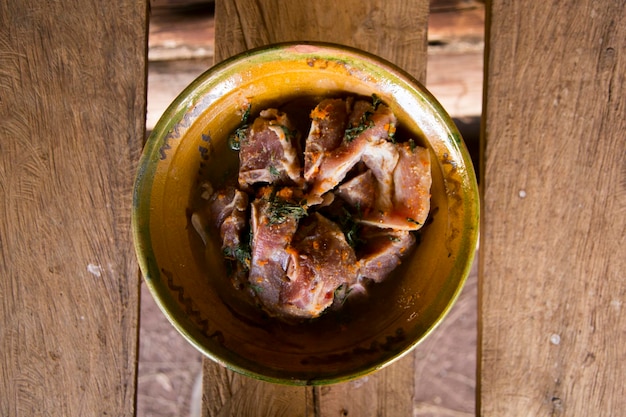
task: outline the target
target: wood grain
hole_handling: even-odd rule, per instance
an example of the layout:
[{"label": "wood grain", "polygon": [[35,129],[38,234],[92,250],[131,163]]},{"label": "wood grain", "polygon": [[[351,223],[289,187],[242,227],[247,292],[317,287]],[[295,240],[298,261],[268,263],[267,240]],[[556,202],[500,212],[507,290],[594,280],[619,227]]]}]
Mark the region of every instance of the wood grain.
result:
[{"label": "wood grain", "polygon": [[240,375],[205,359],[203,379],[204,390],[203,395],[203,416],[221,417],[244,417],[261,416],[284,417],[308,417],[317,415],[315,410],[317,390],[313,388],[293,387],[268,383]]},{"label": "wood grain", "polygon": [[[327,0],[313,2],[305,0],[282,2],[275,0],[216,1],[215,22],[215,57],[217,62],[248,49],[276,42],[300,40],[312,40],[338,43],[359,48],[381,56],[402,67],[420,80],[425,81],[426,65],[426,39],[428,15],[428,2],[423,0],[405,1],[401,0],[364,2],[352,0],[339,2]],[[204,360],[204,377],[203,416],[235,415],[246,417],[267,415],[264,404],[272,404],[275,398],[291,398],[289,405],[293,416],[329,416],[333,415],[386,416],[411,415],[413,406],[414,384],[414,355],[410,354],[398,362],[364,379],[326,387],[286,387],[255,381],[226,370],[209,360]],[[362,390],[354,391],[354,384],[366,385]],[[254,406],[253,398],[262,405]],[[373,397],[377,398],[376,405],[372,406]],[[239,410],[236,415],[231,410]]]},{"label": "wood grain", "polygon": [[562,2],[538,0],[515,2],[493,0],[488,6],[487,60],[483,174],[484,202],[480,268],[480,369],[481,391],[479,410],[480,416],[617,416],[626,411],[626,390],[622,381],[626,372],[626,289],[624,272],[626,268],[626,68],[626,4],[623,0]]},{"label": "wood grain", "polygon": [[138,320],[138,271],[131,242],[130,219],[132,184],[144,133],[145,109],[146,1],[81,1],[47,2],[18,0],[0,3],[0,202],[0,416],[44,415],[48,416],[111,415],[132,415],[134,409]]},{"label": "wood grain", "polygon": [[324,0],[314,1],[298,0],[286,2],[278,0],[234,0],[216,2],[215,19],[216,42],[215,49],[216,62],[249,49],[277,42],[311,40],[338,43],[373,52],[395,63],[420,80],[424,80],[426,68],[424,59],[427,43],[428,1],[422,0],[398,1],[400,0],[348,1]]}]

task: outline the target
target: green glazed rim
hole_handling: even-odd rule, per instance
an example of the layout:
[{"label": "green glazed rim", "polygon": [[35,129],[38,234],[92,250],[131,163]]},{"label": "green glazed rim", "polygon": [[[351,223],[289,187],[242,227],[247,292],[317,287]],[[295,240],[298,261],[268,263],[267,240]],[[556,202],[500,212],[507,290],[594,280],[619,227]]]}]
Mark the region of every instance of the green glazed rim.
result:
[{"label": "green glazed rim", "polygon": [[[325,43],[294,42],[271,45],[247,51],[226,60],[210,68],[184,89],[163,114],[148,139],[139,162],[134,188],[131,220],[134,245],[141,272],[152,295],[162,311],[179,333],[207,357],[236,372],[270,382],[293,385],[318,385],[342,382],[366,375],[388,365],[406,354],[433,331],[448,313],[461,291],[471,268],[478,242],[479,228],[479,192],[471,159],[459,132],[451,118],[440,104],[424,86],[400,68],[377,56],[349,47]],[[177,292],[167,285],[160,259],[155,250],[153,238],[154,225],[151,221],[155,211],[153,190],[169,177],[160,172],[172,160],[167,158],[175,142],[183,139],[188,131],[207,109],[239,87],[235,81],[244,74],[264,65],[277,65],[294,62],[309,62],[313,72],[317,62],[334,62],[342,65],[362,83],[368,83],[370,78],[376,82],[377,87],[401,107],[405,103],[418,103],[419,110],[409,116],[422,131],[438,160],[436,166],[440,167],[448,212],[459,217],[447,225],[447,242],[441,245],[450,247],[448,255],[446,280],[454,285],[432,300],[438,307],[429,323],[411,331],[407,341],[373,361],[348,369],[341,369],[317,374],[310,372],[289,372],[266,367],[214,343],[181,306],[182,290]],[[432,144],[429,138],[437,138]]]}]

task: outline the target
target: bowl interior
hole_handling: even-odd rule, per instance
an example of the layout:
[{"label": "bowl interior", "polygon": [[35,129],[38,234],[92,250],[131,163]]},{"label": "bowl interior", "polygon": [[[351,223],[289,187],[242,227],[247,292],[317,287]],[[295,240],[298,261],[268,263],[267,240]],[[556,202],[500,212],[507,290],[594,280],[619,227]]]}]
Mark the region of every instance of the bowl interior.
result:
[{"label": "bowl interior", "polygon": [[[360,51],[327,44],[281,44],[247,52],[213,67],[191,84],[172,104],[158,123],[148,141],[141,159],[135,187],[132,218],[136,250],[145,280],[163,312],[181,333],[204,354],[235,371],[274,382],[301,384],[325,384],[355,378],[382,367],[406,353],[427,335],[443,318],[460,292],[472,262],[478,235],[478,193],[472,165],[460,135],[450,118],[432,96],[416,81],[392,65]],[[408,135],[431,152],[433,181],[429,223],[420,230],[420,245],[386,281],[373,287],[366,302],[348,302],[341,311],[330,313],[310,322],[292,325],[266,317],[238,298],[227,278],[218,243],[213,241],[205,248],[190,223],[190,212],[197,197],[199,181],[205,177],[217,182],[229,175],[236,175],[238,155],[228,147],[228,135],[239,126],[243,112],[251,105],[251,115],[271,106],[297,108],[306,114],[317,97],[377,94],[398,117],[400,134]]]}]

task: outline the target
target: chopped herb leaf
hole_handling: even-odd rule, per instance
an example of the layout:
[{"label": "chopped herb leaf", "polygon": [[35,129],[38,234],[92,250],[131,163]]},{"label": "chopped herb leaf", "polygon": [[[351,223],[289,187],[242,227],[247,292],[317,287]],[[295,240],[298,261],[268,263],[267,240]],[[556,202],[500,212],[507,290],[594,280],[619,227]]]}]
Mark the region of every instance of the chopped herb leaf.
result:
[{"label": "chopped herb leaf", "polygon": [[422,224],[417,221],[409,217],[408,217],[405,219],[409,222],[413,223],[417,225],[421,225]]},{"label": "chopped herb leaf", "polygon": [[374,94],[372,94],[372,104],[375,110],[376,109],[377,109],[380,104],[382,104],[382,100],[381,99],[378,95]]},{"label": "chopped herb leaf", "polygon": [[223,251],[225,258],[237,261],[243,266],[246,271],[249,270],[250,265],[251,261],[251,247],[247,244],[242,244],[233,248],[226,247]]},{"label": "chopped herb leaf", "polygon": [[[339,220],[339,224],[346,238],[346,242],[354,249],[359,243],[362,243],[362,239],[359,238],[359,232],[360,226],[353,214],[348,211],[344,206],[343,208],[344,216]],[[360,209],[357,204],[357,217],[361,218]]]},{"label": "chopped herb leaf", "polygon": [[413,139],[409,139],[408,144],[409,142],[409,147],[411,151],[411,152],[415,152],[414,151],[416,147],[416,145]]},{"label": "chopped herb leaf", "polygon": [[247,125],[242,125],[232,134],[229,137],[228,143],[230,148],[235,151],[239,151],[241,148],[241,143],[245,141],[246,135],[246,131],[248,127]]},{"label": "chopped herb leaf", "polygon": [[368,119],[373,113],[367,110],[361,117],[358,125],[354,127],[345,130],[345,140],[349,142],[353,140],[366,130],[374,126],[374,122]]},{"label": "chopped herb leaf", "polygon": [[251,105],[250,103],[242,116],[242,122],[243,124],[247,124],[250,115],[251,109]]},{"label": "chopped herb leaf", "polygon": [[273,177],[278,177],[280,176],[280,172],[279,171],[275,166],[271,165],[269,165],[268,170],[269,168],[270,175]]},{"label": "chopped herb leaf", "polygon": [[268,216],[270,224],[279,224],[284,222],[291,218],[297,221],[307,216],[308,214],[306,207],[301,204],[282,199],[276,196],[275,190],[274,189],[269,199]]},{"label": "chopped herb leaf", "polygon": [[263,291],[263,287],[257,284],[250,284],[250,288],[256,293],[261,293]]},{"label": "chopped herb leaf", "polygon": [[248,128],[248,120],[250,115],[251,107],[250,103],[242,116],[241,124],[229,137],[228,144],[229,142],[229,146],[232,150],[239,151],[241,148],[241,143],[245,140],[246,136],[246,132]]},{"label": "chopped herb leaf", "polygon": [[339,287],[335,289],[334,294],[334,298],[335,300],[340,302],[340,306],[344,304],[353,288],[349,287],[347,283],[342,283]]},{"label": "chopped herb leaf", "polygon": [[283,131],[285,135],[285,139],[288,140],[291,138],[296,136],[296,131],[294,131],[290,130],[287,126],[281,125],[280,126],[280,127]]}]

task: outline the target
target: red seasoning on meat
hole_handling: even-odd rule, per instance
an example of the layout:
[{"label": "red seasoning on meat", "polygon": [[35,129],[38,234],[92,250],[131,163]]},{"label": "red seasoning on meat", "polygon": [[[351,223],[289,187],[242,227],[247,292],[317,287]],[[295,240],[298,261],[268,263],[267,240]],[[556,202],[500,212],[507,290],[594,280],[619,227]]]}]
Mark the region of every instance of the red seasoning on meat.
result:
[{"label": "red seasoning on meat", "polygon": [[401,141],[396,135],[397,118],[376,95],[371,100],[332,98],[322,100],[311,110],[308,134],[302,136],[288,114],[290,110],[264,109],[251,124],[246,124],[236,131],[239,168],[236,184],[231,183],[216,191],[206,184],[203,195],[205,202],[192,216],[192,223],[205,242],[210,237],[206,227],[213,227],[218,233],[226,261],[234,264],[235,281],[241,283],[242,278],[264,311],[272,316],[290,320],[315,318],[334,305],[341,305],[353,290],[363,292],[369,285],[386,279],[416,244],[415,232],[423,226],[430,211],[431,172],[429,151],[410,140]]}]

